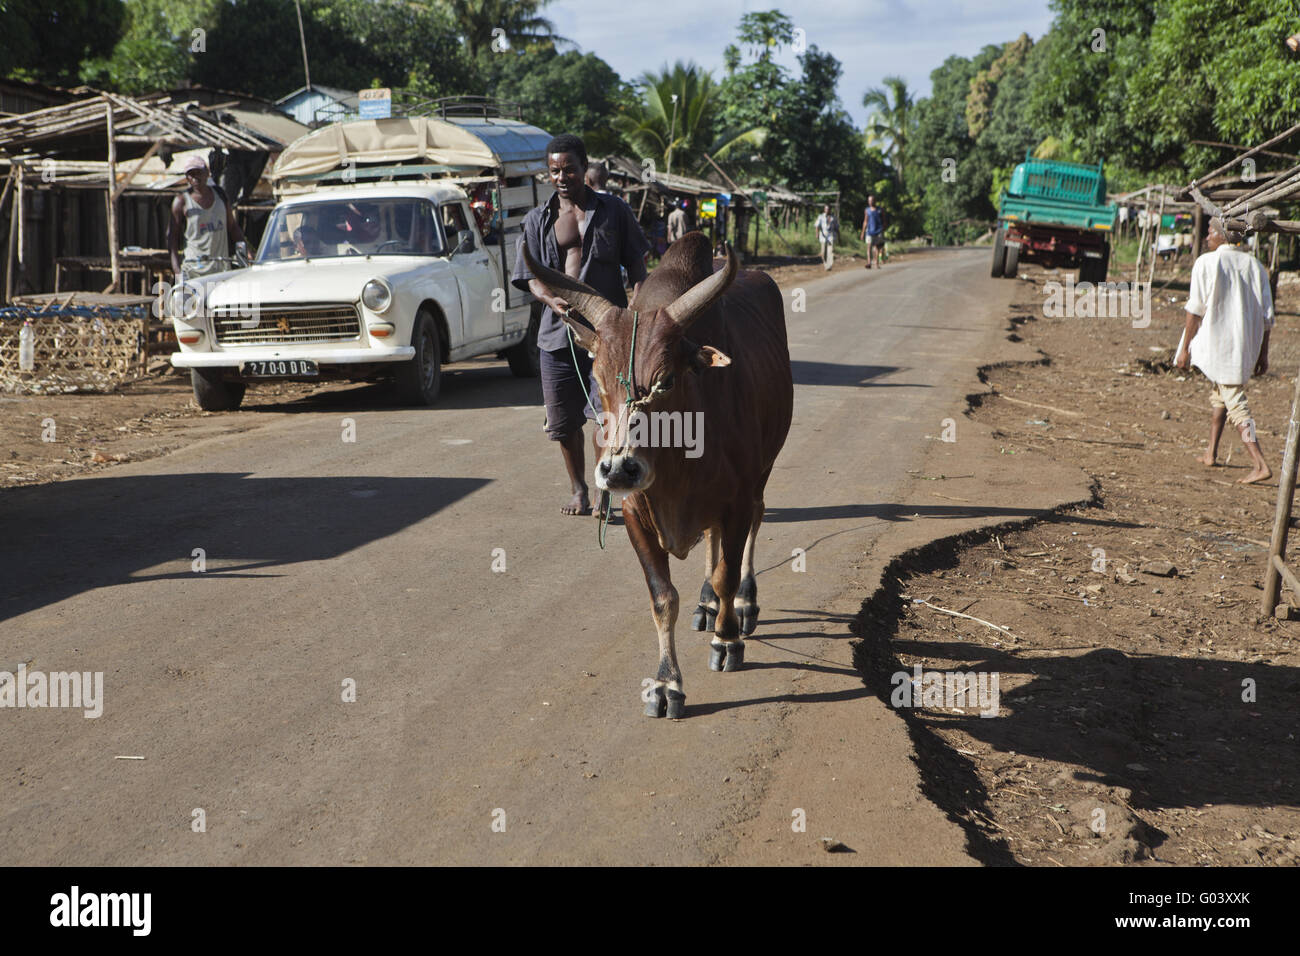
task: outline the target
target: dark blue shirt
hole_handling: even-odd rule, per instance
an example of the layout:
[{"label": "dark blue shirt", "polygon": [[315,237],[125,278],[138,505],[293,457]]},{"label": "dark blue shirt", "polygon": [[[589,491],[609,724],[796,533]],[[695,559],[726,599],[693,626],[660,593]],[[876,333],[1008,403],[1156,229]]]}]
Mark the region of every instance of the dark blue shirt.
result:
[{"label": "dark blue shirt", "polygon": [[880,209],[877,207],[867,207],[866,211],[867,223],[867,234],[872,236],[880,234],[883,230],[883,224]]},{"label": "dark blue shirt", "polygon": [[[626,269],[629,281],[633,286],[646,278],[644,257],[650,248],[634,213],[624,201],[610,194],[598,193],[588,187],[583,209],[587,211],[587,222],[583,236],[581,273],[578,278],[614,304],[626,307],[627,301],[620,266]],[[559,272],[564,272],[564,261],[555,240],[553,226],[558,216],[559,198],[557,193],[546,203],[530,211],[524,220],[522,233],[518,240],[512,284],[522,290],[528,290],[528,281],[534,278],[523,256],[523,244],[527,241],[529,253],[542,264]],[[549,351],[569,348],[565,324],[549,307],[545,307],[541,319],[538,338],[539,348]],[[563,299],[562,290],[554,290]]]}]

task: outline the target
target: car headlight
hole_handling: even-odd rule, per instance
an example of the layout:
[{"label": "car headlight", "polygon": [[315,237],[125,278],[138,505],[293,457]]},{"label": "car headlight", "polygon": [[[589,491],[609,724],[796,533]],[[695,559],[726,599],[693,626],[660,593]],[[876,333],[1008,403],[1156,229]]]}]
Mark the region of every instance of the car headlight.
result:
[{"label": "car headlight", "polygon": [[361,298],[364,305],[369,309],[375,312],[382,312],[388,308],[392,300],[391,291],[387,284],[377,279],[372,279],[364,286]]},{"label": "car headlight", "polygon": [[190,322],[200,319],[202,315],[203,299],[203,288],[186,282],[182,282],[172,289],[168,310],[171,317]]}]

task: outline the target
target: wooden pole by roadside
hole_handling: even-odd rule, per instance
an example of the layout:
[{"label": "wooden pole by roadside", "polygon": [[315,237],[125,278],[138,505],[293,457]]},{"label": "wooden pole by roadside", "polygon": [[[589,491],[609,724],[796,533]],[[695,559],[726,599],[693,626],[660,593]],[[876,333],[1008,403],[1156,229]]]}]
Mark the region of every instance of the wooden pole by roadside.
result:
[{"label": "wooden pole by roadside", "polygon": [[117,171],[115,134],[113,113],[114,109],[113,103],[105,100],[106,118],[108,167],[107,212],[109,252],[112,281],[106,292],[117,291],[120,280],[120,271],[116,209],[117,205]]},{"label": "wooden pole by roadside", "polygon": [[1193,214],[1193,233],[1192,256],[1193,263],[1202,254],[1203,248],[1204,226],[1204,212],[1198,203]]},{"label": "wooden pole by roadside", "polygon": [[20,224],[24,209],[24,195],[23,180],[24,166],[19,162],[14,168],[14,192],[10,215],[10,225],[8,241],[5,289],[5,305],[12,304],[13,295],[17,285],[16,279],[18,239]]},{"label": "wooden pole by roadside", "polygon": [[1274,557],[1284,562],[1294,493],[1297,479],[1297,452],[1300,445],[1300,419],[1296,418],[1300,410],[1300,374],[1297,374],[1289,423],[1282,471],[1279,477],[1279,489],[1260,610],[1261,616],[1273,616],[1278,605],[1280,594],[1280,575]]}]

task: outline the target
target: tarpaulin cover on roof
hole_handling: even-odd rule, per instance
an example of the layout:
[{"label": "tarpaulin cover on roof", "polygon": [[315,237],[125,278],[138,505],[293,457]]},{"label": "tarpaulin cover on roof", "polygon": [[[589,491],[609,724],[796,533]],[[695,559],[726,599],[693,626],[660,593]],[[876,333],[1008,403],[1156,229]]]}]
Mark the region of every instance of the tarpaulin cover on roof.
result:
[{"label": "tarpaulin cover on roof", "polygon": [[430,117],[355,120],[323,127],[296,140],[282,152],[270,177],[274,180],[327,173],[351,161],[358,165],[393,164],[415,160],[430,164],[476,168],[505,167],[505,176],[515,176],[545,170],[544,150],[549,135],[533,126],[512,120],[457,117],[447,120]]}]

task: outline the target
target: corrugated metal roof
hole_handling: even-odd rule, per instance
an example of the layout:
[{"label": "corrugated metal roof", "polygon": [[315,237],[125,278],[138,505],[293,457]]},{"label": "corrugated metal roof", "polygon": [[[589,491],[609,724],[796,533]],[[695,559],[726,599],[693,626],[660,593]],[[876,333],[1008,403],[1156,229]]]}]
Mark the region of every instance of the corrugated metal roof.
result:
[{"label": "corrugated metal roof", "polygon": [[517,120],[496,117],[448,116],[445,121],[473,133],[494,153],[505,168],[507,176],[525,175],[545,171],[545,149],[552,136],[539,128]]}]

